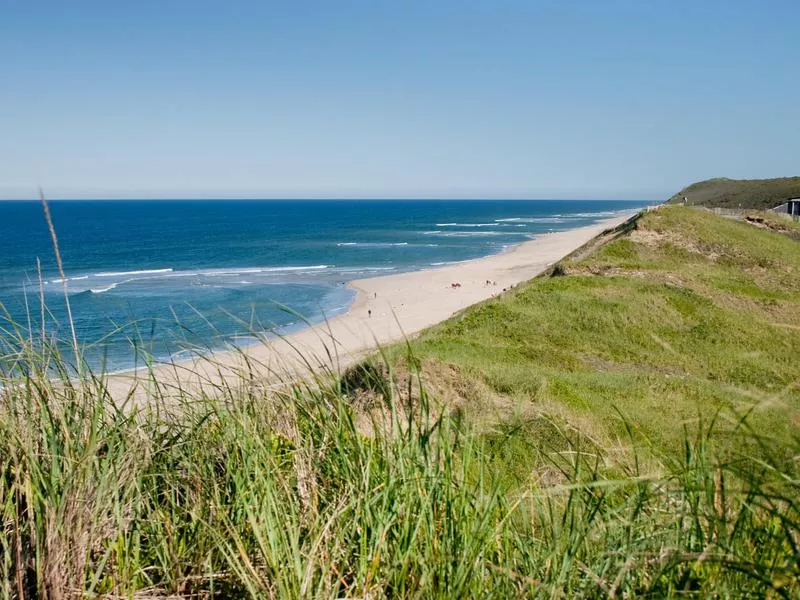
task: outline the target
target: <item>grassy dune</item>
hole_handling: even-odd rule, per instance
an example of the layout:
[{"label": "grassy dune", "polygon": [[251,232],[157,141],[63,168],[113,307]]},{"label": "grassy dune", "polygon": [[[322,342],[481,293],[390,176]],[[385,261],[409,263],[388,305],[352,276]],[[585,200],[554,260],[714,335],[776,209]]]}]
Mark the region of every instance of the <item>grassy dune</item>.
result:
[{"label": "grassy dune", "polygon": [[504,414],[533,423],[555,419],[596,438],[601,447],[614,447],[631,433],[642,449],[655,455],[677,452],[684,440],[684,428],[716,417],[719,433],[737,428],[738,417],[748,414],[748,424],[782,441],[789,442],[800,424],[800,248],[790,236],[697,210],[677,207],[646,213],[630,231],[581,258],[574,257],[561,263],[549,277],[540,278],[428,331],[412,344],[416,357],[457,372],[452,385],[468,393],[454,393],[471,416],[486,411],[489,424]]},{"label": "grassy dune", "polygon": [[0,363],[0,595],[5,598],[229,598],[399,598],[794,597],[800,594],[800,442],[797,438],[800,318],[800,251],[790,236],[676,207],[645,215],[636,228],[585,256],[565,261],[553,273],[475,308],[343,374],[317,373],[300,383],[268,388],[247,378],[212,397],[153,398],[143,406],[115,405],[102,378],[85,373],[77,380],[54,346],[7,326]]}]

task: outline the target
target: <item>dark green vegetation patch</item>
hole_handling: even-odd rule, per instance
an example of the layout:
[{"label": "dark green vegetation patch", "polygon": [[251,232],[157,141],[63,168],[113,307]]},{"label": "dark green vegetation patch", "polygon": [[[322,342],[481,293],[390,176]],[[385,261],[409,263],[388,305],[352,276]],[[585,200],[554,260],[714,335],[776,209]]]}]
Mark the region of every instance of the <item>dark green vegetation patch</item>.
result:
[{"label": "dark green vegetation patch", "polygon": [[738,180],[723,178],[715,178],[695,183],[685,188],[669,199],[669,203],[679,203],[685,197],[689,205],[738,209],[755,209],[762,210],[774,208],[792,198],[800,198],[800,177],[787,177],[770,179]]}]

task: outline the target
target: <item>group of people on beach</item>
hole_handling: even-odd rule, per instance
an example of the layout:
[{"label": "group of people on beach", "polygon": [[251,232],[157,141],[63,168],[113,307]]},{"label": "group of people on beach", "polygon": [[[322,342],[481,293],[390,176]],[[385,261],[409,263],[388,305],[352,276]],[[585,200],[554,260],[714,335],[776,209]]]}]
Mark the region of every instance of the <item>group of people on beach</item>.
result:
[{"label": "group of people on beach", "polygon": [[[489,286],[496,287],[498,282],[491,280],[486,279],[484,283],[485,288],[486,287],[491,287]],[[462,284],[459,282],[454,282],[449,286],[453,289],[457,289],[462,287]]]},{"label": "group of people on beach", "polygon": [[[487,279],[484,283],[485,287],[490,287],[488,286],[497,287],[497,282],[492,280]],[[452,282],[450,285],[451,289],[458,289],[462,287],[462,284],[459,282]],[[371,318],[372,314],[372,309],[367,309],[368,318]],[[505,292],[513,287],[513,284],[507,288],[503,288],[502,292]],[[377,293],[375,292],[373,297],[377,299]]]}]

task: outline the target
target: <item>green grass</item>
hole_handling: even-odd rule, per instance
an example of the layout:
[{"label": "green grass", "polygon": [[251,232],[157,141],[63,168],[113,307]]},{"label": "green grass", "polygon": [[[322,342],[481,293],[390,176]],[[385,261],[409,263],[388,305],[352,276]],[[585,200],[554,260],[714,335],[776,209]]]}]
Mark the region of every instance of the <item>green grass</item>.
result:
[{"label": "green grass", "polygon": [[[796,544],[800,535],[800,472],[781,458],[784,445],[746,433],[763,446],[759,460],[740,454],[721,461],[709,447],[715,431],[709,423],[697,424],[685,438],[680,452],[664,457],[664,473],[652,477],[633,467],[614,476],[602,467],[594,441],[551,422],[546,424],[548,438],[533,446],[516,432],[531,423],[505,424],[492,434],[476,432],[457,415],[433,413],[423,389],[410,394],[394,385],[394,374],[374,375],[384,393],[372,413],[372,435],[365,435],[358,414],[334,377],[264,396],[233,393],[214,398],[157,399],[136,410],[117,410],[100,380],[51,381],[30,370],[23,374],[8,371],[0,409],[0,548],[0,593],[7,598],[137,597],[316,598],[608,597],[649,595],[657,597],[792,597],[800,591]],[[533,481],[527,473],[553,451],[551,467]],[[510,476],[517,479],[513,494],[505,483]]]},{"label": "green grass", "polygon": [[204,396],[188,389],[132,406],[110,398],[104,378],[68,364],[54,345],[7,326],[0,348],[0,598],[414,598],[797,597],[800,592],[800,441],[796,434],[798,336],[782,325],[798,325],[798,253],[791,238],[684,209],[648,213],[632,237],[618,239],[587,258],[563,264],[564,277],[541,278],[451,320],[406,345],[342,373],[315,373],[303,381],[266,389],[243,372],[241,381]]},{"label": "green grass", "polygon": [[748,414],[752,427],[788,442],[800,423],[800,249],[796,241],[772,232],[696,210],[677,207],[648,213],[639,220],[636,230],[605,245],[583,260],[564,261],[559,270],[567,275],[539,278],[431,329],[412,342],[415,355],[429,365],[447,364],[482,391],[483,397],[464,399],[464,411],[478,421],[484,414],[490,424],[506,414],[527,415],[533,419],[549,415],[597,437],[603,445],[615,445],[631,426],[639,443],[655,455],[676,452],[684,441],[684,427],[722,411],[729,422],[717,424],[721,447],[729,442],[721,433],[736,426],[736,415]]},{"label": "green grass", "polygon": [[739,208],[764,210],[773,208],[783,203],[789,198],[800,198],[800,177],[786,177],[782,178],[755,180],[737,180],[725,178],[715,178],[695,183],[683,189],[669,199],[669,203],[680,203],[685,196],[691,205],[737,209]]}]

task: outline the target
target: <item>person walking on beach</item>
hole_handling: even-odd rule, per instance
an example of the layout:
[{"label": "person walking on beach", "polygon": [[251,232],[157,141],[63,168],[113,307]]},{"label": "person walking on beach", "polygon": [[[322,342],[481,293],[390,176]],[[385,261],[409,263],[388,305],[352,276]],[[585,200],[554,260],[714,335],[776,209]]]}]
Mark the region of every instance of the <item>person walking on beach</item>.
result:
[{"label": "person walking on beach", "polygon": [[372,313],[371,309],[368,309],[368,317],[371,318],[371,311]]}]

